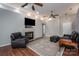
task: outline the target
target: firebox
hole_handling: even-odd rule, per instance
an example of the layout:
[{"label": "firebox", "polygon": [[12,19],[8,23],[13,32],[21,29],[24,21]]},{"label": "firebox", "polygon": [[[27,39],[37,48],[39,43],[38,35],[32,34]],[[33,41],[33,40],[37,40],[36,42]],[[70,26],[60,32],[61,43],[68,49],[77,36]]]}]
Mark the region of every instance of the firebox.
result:
[{"label": "firebox", "polygon": [[30,40],[33,39],[33,32],[25,32],[25,36],[29,38]]}]

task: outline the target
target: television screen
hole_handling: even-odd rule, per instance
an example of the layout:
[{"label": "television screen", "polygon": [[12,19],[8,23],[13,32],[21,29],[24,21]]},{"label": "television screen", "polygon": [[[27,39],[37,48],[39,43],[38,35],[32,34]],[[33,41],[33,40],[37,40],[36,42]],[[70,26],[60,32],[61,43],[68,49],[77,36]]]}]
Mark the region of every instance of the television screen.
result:
[{"label": "television screen", "polygon": [[25,25],[28,25],[35,26],[35,20],[34,19],[26,18],[25,19]]}]

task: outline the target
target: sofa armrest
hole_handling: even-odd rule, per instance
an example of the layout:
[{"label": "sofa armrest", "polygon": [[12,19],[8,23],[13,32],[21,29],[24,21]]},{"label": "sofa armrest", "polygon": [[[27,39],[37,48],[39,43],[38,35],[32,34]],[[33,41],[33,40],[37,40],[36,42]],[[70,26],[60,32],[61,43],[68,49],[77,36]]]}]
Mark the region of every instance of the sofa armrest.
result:
[{"label": "sofa armrest", "polygon": [[71,40],[71,35],[65,34],[64,33],[63,37],[60,38],[62,39],[66,39]]},{"label": "sofa armrest", "polygon": [[62,35],[65,37],[71,37],[71,35],[67,34]]}]

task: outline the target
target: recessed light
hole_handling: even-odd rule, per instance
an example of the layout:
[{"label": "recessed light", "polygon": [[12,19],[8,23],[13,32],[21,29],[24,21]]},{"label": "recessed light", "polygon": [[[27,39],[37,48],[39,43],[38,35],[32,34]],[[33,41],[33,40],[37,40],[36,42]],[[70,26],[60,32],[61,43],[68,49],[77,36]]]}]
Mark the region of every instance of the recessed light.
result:
[{"label": "recessed light", "polygon": [[39,14],[38,10],[36,13],[37,14]]},{"label": "recessed light", "polygon": [[40,19],[43,20],[43,18]]},{"label": "recessed light", "polygon": [[36,15],[35,17],[37,20],[38,16],[38,15]]},{"label": "recessed light", "polygon": [[31,13],[27,13],[27,16],[31,16]]}]

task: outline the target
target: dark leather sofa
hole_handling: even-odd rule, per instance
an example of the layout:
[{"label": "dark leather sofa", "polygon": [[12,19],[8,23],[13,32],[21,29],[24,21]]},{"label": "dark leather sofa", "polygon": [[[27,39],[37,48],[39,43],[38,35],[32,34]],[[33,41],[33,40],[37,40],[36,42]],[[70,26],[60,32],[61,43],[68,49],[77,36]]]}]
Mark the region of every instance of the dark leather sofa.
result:
[{"label": "dark leather sofa", "polygon": [[78,37],[78,32],[74,31],[70,34],[72,35],[67,34],[63,34],[65,35],[61,38],[69,40],[76,41],[77,35]]},{"label": "dark leather sofa", "polygon": [[79,49],[79,33],[74,31],[74,33],[73,31],[71,35],[65,35],[59,40],[59,44],[62,48],[62,46],[70,49],[75,48]]},{"label": "dark leather sofa", "polygon": [[28,38],[24,36],[22,36],[21,32],[15,32],[17,33],[12,33],[10,37],[11,39],[11,44],[12,48],[25,48],[27,43],[28,43]]}]

